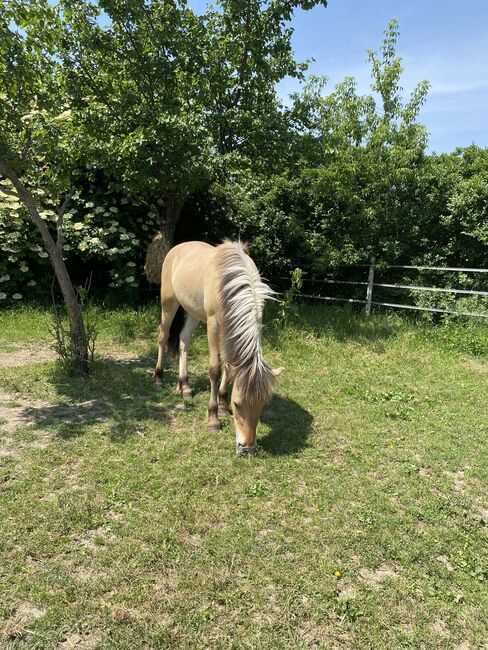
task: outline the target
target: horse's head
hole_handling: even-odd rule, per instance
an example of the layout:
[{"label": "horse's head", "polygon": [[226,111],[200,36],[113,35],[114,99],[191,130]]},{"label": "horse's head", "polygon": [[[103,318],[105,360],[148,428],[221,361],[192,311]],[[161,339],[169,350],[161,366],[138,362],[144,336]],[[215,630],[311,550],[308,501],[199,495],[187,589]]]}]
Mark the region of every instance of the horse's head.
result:
[{"label": "horse's head", "polygon": [[[259,420],[270,396],[262,397],[251,396],[244,390],[240,387],[239,382],[235,382],[233,386],[231,401],[236,433],[236,452],[240,455],[246,455],[255,453],[256,449],[256,431]],[[283,372],[283,368],[272,369],[273,376],[277,377]]]}]

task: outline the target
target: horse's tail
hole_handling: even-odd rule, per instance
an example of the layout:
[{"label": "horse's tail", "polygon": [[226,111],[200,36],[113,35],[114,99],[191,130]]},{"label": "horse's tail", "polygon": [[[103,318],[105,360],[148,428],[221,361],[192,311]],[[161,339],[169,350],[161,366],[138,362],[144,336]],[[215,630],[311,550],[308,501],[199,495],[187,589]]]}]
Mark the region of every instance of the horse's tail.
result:
[{"label": "horse's tail", "polygon": [[179,351],[179,340],[180,334],[183,328],[185,320],[185,313],[183,307],[179,306],[177,311],[174,317],[170,328],[168,340],[168,351],[172,354],[176,356]]}]

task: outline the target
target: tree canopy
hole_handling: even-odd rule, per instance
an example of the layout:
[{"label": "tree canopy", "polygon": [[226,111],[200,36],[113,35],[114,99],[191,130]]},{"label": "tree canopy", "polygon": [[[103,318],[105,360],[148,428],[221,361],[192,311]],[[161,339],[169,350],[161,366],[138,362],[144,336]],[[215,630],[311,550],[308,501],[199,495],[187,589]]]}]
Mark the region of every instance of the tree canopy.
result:
[{"label": "tree canopy", "polygon": [[[201,238],[215,242],[225,236],[249,238],[256,258],[271,273],[282,274],[299,264],[322,272],[365,261],[373,254],[386,261],[486,265],[487,152],[474,146],[439,156],[427,153],[428,134],[418,119],[429,85],[421,81],[408,98],[402,91],[402,63],[397,53],[398,23],[391,21],[379,50],[368,52],[372,93],[361,95],[351,77],[329,90],[326,77],[306,77],[307,64],[297,61],[292,50],[293,11],[313,8],[315,1],[224,0],[198,14],[182,1],[82,0],[5,0],[0,13],[0,186],[4,194],[0,207],[0,240],[8,255],[0,261],[0,297],[27,294],[44,274],[37,272],[47,264],[46,232],[75,272],[76,281],[90,268],[97,267],[100,285],[131,289],[143,283],[141,270],[146,244],[158,228],[170,243],[175,238]],[[275,85],[287,75],[301,79],[301,90],[284,106]],[[12,184],[13,173],[31,197],[30,209]],[[30,226],[35,209],[38,219],[42,240]]]}]

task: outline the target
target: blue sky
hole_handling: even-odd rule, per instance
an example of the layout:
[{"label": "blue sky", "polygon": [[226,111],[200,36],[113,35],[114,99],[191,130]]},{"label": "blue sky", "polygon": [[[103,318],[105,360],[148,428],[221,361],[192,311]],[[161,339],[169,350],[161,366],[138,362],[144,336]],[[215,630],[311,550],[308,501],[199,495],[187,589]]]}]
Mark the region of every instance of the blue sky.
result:
[{"label": "blue sky", "polygon": [[[420,80],[427,79],[431,84],[429,94],[420,116],[430,135],[429,150],[439,152],[451,151],[457,146],[466,146],[474,142],[481,146],[488,146],[488,0],[329,0],[328,8],[318,7],[308,12],[298,11],[292,23],[294,30],[293,45],[298,59],[315,58],[309,69],[311,73],[328,75],[330,88],[346,76],[355,76],[361,92],[369,92],[369,69],[366,61],[368,48],[376,49],[380,46],[386,25],[392,17],[398,18],[400,30],[398,49],[405,69],[402,86],[407,94]],[[296,80],[284,80],[278,88],[283,97],[297,88]]]}]

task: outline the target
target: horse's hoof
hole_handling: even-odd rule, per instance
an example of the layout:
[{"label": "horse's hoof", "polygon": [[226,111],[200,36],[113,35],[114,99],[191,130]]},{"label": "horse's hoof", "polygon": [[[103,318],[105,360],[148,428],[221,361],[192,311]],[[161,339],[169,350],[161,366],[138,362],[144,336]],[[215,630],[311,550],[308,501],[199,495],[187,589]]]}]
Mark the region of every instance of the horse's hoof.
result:
[{"label": "horse's hoof", "polygon": [[226,407],[219,407],[218,410],[218,414],[222,416],[229,416],[231,415],[231,411]]},{"label": "horse's hoof", "polygon": [[241,456],[245,456],[254,455],[257,451],[257,445],[249,446],[245,446],[238,442],[236,444],[236,453]]},{"label": "horse's hoof", "polygon": [[181,402],[180,407],[181,410],[185,410],[187,411],[192,409],[193,407],[193,402],[191,398],[187,398],[183,397],[183,401]]},{"label": "horse's hoof", "polygon": [[161,389],[163,385],[162,377],[161,377],[157,375],[153,375],[153,384],[156,390],[157,389]]},{"label": "horse's hoof", "polygon": [[181,393],[184,400],[191,400],[193,396],[192,390],[190,389],[183,389]]},{"label": "horse's hoof", "polygon": [[220,426],[219,424],[213,425],[215,424],[210,425],[210,423],[207,427],[208,432],[213,433],[219,433],[220,431]]}]

